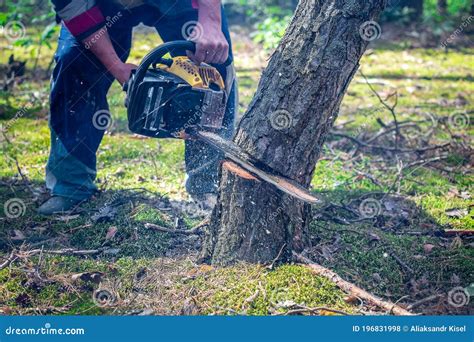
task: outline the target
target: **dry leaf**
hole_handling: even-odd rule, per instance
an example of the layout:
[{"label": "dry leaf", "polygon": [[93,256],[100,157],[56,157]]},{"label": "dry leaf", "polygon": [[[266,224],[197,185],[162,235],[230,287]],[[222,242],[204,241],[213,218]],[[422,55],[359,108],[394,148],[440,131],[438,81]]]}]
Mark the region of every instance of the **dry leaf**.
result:
[{"label": "dry leaf", "polygon": [[450,217],[461,218],[462,218],[468,215],[468,211],[467,209],[459,208],[453,208],[455,209],[450,209],[445,211],[446,215]]},{"label": "dry leaf", "polygon": [[83,272],[85,273],[81,273],[75,274],[71,276],[71,280],[74,282],[80,279],[81,280],[85,282],[89,282],[100,283],[100,282],[102,279],[103,273],[97,272]]},{"label": "dry leaf", "polygon": [[340,315],[340,314],[330,311],[322,309],[320,310],[319,311],[319,315],[322,316],[336,316]]},{"label": "dry leaf", "polygon": [[346,303],[351,304],[356,304],[360,302],[359,298],[357,296],[351,295],[347,295],[349,296],[345,296],[343,299]]},{"label": "dry leaf", "polygon": [[114,226],[113,226],[109,228],[105,238],[107,240],[105,241],[113,239],[118,231],[118,228]]},{"label": "dry leaf", "polygon": [[0,307],[0,316],[3,315],[10,315],[12,311],[11,308],[7,306],[2,306],[4,307]]},{"label": "dry leaf", "polygon": [[425,254],[427,254],[431,253],[433,249],[436,246],[432,244],[425,244],[423,247]]},{"label": "dry leaf", "polygon": [[124,168],[121,167],[117,169],[114,175],[120,177],[124,175],[125,175],[126,171],[125,172]]},{"label": "dry leaf", "polygon": [[462,247],[463,245],[463,241],[460,236],[456,236],[451,243],[449,247],[451,249],[457,249]]},{"label": "dry leaf", "polygon": [[26,239],[26,236],[19,230],[16,229],[12,232],[14,232],[14,236],[11,237],[11,240],[16,241],[21,241]]}]

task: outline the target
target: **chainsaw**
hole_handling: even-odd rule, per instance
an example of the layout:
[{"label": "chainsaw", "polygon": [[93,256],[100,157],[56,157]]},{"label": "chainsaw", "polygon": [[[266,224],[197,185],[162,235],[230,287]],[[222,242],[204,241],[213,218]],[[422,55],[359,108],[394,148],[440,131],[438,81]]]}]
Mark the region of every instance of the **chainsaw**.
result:
[{"label": "chainsaw", "polygon": [[[190,41],[176,41],[163,44],[146,55],[138,67],[132,74],[130,79],[124,88],[127,93],[125,102],[128,114],[129,129],[136,134],[154,138],[171,138],[200,140],[210,145],[223,153],[232,166],[233,170],[270,183],[291,196],[312,204],[319,202],[309,191],[294,181],[277,173],[253,157],[231,141],[223,139],[219,134],[223,129],[223,124],[228,95],[224,80],[218,70],[212,66],[204,63],[197,65],[186,56],[186,51],[195,52],[195,43]],[[231,63],[230,58],[225,65]]]}]

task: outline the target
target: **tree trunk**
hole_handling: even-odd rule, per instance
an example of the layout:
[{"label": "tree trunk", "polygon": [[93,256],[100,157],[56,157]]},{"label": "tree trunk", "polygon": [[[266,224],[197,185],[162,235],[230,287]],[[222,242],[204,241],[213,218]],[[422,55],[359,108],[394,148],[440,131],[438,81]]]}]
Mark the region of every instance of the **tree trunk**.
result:
[{"label": "tree trunk", "polygon": [[[385,4],[385,0],[301,0],[285,35],[263,74],[256,94],[237,130],[234,140],[240,147],[281,174],[309,187],[326,136],[335,121],[344,94],[359,65],[359,61],[367,46],[369,40],[361,38],[360,29],[363,24],[377,18]],[[257,263],[269,263],[279,258],[284,259],[291,256],[291,250],[300,251],[308,245],[308,229],[311,211],[310,206],[288,196],[266,183],[241,178],[223,168],[221,175],[219,197],[206,236],[201,254],[201,261],[221,265],[242,261]]]},{"label": "tree trunk", "polygon": [[406,8],[404,7],[411,9],[413,12],[411,16],[412,21],[413,20],[418,20],[421,16],[423,14],[424,4],[424,0],[394,0],[395,3],[398,3],[398,7],[401,8]]},{"label": "tree trunk", "polygon": [[438,0],[437,3],[437,9],[440,16],[446,16],[447,14],[448,5],[447,4],[447,0]]}]

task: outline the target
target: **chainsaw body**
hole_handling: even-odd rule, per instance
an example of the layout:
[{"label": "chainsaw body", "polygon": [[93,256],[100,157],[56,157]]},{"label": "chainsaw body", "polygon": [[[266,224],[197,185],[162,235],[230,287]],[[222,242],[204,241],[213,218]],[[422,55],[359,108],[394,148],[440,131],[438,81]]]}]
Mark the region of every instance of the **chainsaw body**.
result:
[{"label": "chainsaw body", "polygon": [[[319,202],[309,191],[294,181],[276,173],[267,166],[262,164],[231,141],[227,141],[217,134],[222,127],[228,94],[221,76],[215,68],[205,64],[198,66],[185,57],[186,51],[195,51],[195,43],[188,41],[166,43],[155,49],[145,57],[124,88],[127,92],[126,103],[130,130],[137,134],[155,138],[190,138],[202,141],[222,152],[228,160],[233,162],[233,168],[247,172],[287,193],[296,198],[312,204]],[[175,57],[165,58],[168,53]]]},{"label": "chainsaw body", "polygon": [[[129,129],[136,134],[157,138],[181,138],[185,136],[186,131],[198,128],[209,131],[219,131],[222,127],[227,100],[227,95],[223,79],[217,69],[207,64],[197,65],[187,58],[178,54],[184,54],[186,50],[194,51],[194,43],[185,41],[167,43],[157,48],[148,54],[131,77],[126,87],[127,93],[126,105],[128,113]],[[165,58],[168,53],[175,55],[175,57]]]}]

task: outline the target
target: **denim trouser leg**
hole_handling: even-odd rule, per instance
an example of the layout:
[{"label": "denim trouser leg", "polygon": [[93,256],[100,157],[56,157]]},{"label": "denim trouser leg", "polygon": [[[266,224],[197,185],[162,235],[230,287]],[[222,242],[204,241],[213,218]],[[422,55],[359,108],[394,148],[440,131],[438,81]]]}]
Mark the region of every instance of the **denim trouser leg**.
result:
[{"label": "denim trouser leg", "polygon": [[[216,192],[218,184],[218,174],[220,163],[224,156],[219,152],[205,143],[198,141],[185,141],[185,148],[186,180],[186,189],[189,194],[193,195],[197,195]],[[238,97],[237,92],[237,83],[235,80],[235,73],[233,65],[227,67],[223,66],[215,66],[223,77],[225,82],[229,84],[229,97],[224,119],[225,129],[221,135],[229,139],[233,136],[235,115],[237,108]],[[165,41],[183,40],[183,27],[188,23],[197,20],[197,12],[184,16],[175,17],[171,15],[162,17],[156,22],[151,24],[156,27],[161,37]],[[225,36],[229,43],[231,58],[232,56],[232,46],[225,13],[223,11],[222,16],[222,29]]]},{"label": "denim trouser leg", "polygon": [[[55,56],[56,65],[54,69],[51,81],[50,108],[49,122],[51,133],[51,145],[50,154],[46,168],[46,183],[52,194],[61,196],[76,200],[88,199],[97,190],[94,182],[96,175],[96,153],[109,122],[110,118],[106,96],[113,79],[93,54],[88,50],[63,26],[61,31]],[[130,46],[131,32],[131,27],[129,35],[126,29],[115,32],[109,32],[114,39],[115,48],[123,58],[127,57]]]},{"label": "denim trouser leg", "polygon": [[[66,28],[62,27],[55,58],[56,62],[51,81],[50,112],[51,149],[46,171],[47,185],[53,195],[58,195],[78,200],[87,199],[97,190],[94,182],[96,175],[96,154],[107,126],[108,115],[107,93],[113,81],[112,77],[105,69],[97,58],[70,34]],[[197,19],[197,12],[184,15],[174,16],[170,13],[163,15],[154,7],[142,6],[132,10],[122,10],[118,12],[112,7],[105,6],[109,3],[104,1],[102,9],[105,15],[112,18],[120,12],[119,20],[107,29],[115,49],[121,59],[125,62],[130,51],[132,32],[132,28],[141,22],[156,27],[164,41],[183,40],[182,27],[186,22]],[[216,191],[219,163],[223,156],[215,150],[200,142],[187,141],[185,154],[187,178],[186,188],[190,194],[210,193]],[[223,135],[230,138],[232,134],[236,107],[237,89],[235,82],[229,82],[231,90],[224,120],[224,124],[227,128]],[[234,75],[233,68],[217,67],[225,80],[229,81],[228,75]],[[223,17],[223,31],[230,44],[230,38],[225,17]]]}]

